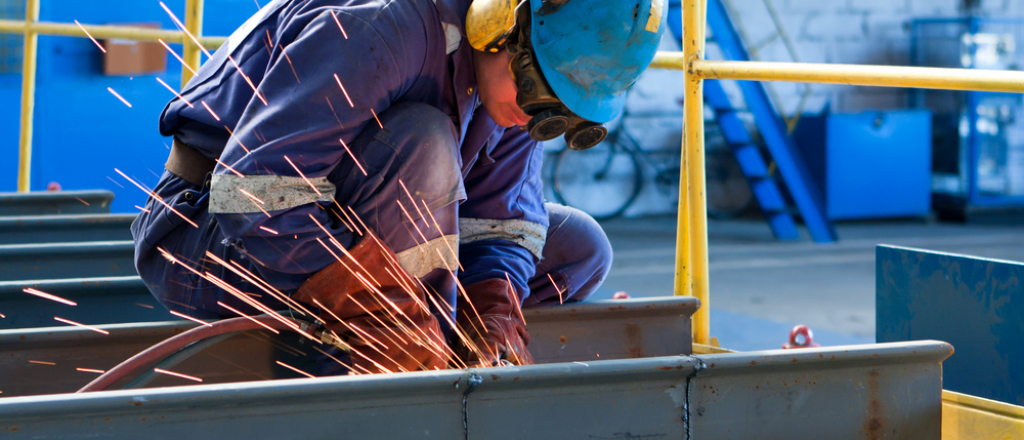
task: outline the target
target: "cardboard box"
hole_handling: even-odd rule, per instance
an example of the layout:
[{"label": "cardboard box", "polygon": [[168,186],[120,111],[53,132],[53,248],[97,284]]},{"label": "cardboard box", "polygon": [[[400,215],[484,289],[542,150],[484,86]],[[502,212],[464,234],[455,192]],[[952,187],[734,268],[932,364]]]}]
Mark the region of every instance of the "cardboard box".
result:
[{"label": "cardboard box", "polygon": [[[104,73],[108,76],[136,75],[154,73],[161,73],[166,71],[167,56],[166,51],[159,42],[143,42],[119,39],[110,39],[102,41],[106,52],[104,59]],[[142,24],[136,23],[112,24],[113,25],[143,27],[156,29],[161,27],[157,24],[147,23]]]}]

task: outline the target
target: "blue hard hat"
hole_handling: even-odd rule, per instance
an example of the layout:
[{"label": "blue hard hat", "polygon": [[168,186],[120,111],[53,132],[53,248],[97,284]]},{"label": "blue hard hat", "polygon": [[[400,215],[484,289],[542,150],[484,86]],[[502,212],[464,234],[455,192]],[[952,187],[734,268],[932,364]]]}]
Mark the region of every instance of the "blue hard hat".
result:
[{"label": "blue hard hat", "polygon": [[632,85],[653,59],[667,21],[667,9],[664,5],[665,0],[531,0],[531,43],[540,69],[552,90],[567,108],[582,118],[599,123],[605,123],[615,118],[624,106],[625,90]]}]

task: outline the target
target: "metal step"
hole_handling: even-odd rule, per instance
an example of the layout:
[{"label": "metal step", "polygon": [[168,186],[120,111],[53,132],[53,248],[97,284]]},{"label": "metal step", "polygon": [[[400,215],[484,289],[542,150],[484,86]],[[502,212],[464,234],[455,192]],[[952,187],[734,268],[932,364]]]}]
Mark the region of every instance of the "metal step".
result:
[{"label": "metal step", "polygon": [[[286,438],[300,432],[305,438],[370,438],[393,439],[431,438],[456,439],[748,439],[753,438],[860,439],[867,438],[939,440],[941,435],[941,362],[953,352],[949,344],[933,341],[763,352],[579,362],[383,375],[287,380],[0,399],[0,428],[7,438],[136,438],[161,439]],[[574,319],[560,322],[562,328],[577,325]]]},{"label": "metal step", "polygon": [[[172,318],[166,310],[156,302],[139,276],[119,277],[63,279],[59,280],[10,281],[0,282],[0,313],[5,314],[5,319],[0,319],[0,329],[16,329],[62,325],[54,321],[55,316],[90,325],[160,321]],[[73,307],[22,292],[26,288],[32,288],[78,303]]]},{"label": "metal step", "polygon": [[125,276],[138,275],[134,266],[134,245],[132,241],[107,241],[103,242],[32,244],[0,245],[0,281],[37,280]]},{"label": "metal step", "polygon": [[[531,333],[530,352],[539,363],[617,359],[690,354],[690,317],[698,307],[698,300],[686,296],[665,298],[599,301],[554,307],[527,308],[523,312]],[[74,392],[96,377],[93,373],[78,372],[75,368],[109,369],[142,350],[197,325],[189,321],[174,321],[97,326],[111,333],[106,335],[72,326],[0,331],[0,388],[3,397]],[[217,383],[256,380],[261,377],[273,377],[274,360],[270,358],[270,346],[263,332],[254,332],[253,336],[233,337],[217,345],[217,349],[202,353],[175,368]],[[34,364],[31,360],[52,363],[56,365]],[[300,346],[299,350],[311,351]]]},{"label": "metal step", "polygon": [[0,193],[0,216],[24,216],[70,214],[110,214],[110,205],[115,196],[112,192],[103,190],[92,190],[90,191],[67,191],[45,192],[15,193]]},{"label": "metal step", "polygon": [[0,217],[0,244],[59,243],[122,240],[132,240],[130,228],[132,222],[136,218],[136,214],[84,214],[80,215],[56,215]]}]

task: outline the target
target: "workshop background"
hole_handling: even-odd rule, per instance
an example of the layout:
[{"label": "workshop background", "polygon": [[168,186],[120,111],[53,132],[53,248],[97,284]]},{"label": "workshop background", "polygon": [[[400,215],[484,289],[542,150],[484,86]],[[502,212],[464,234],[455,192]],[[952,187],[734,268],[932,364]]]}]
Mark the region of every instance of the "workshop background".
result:
[{"label": "workshop background", "polygon": [[[917,92],[899,88],[764,83],[764,89],[778,118],[785,120],[810,173],[804,181],[779,183],[816,186],[824,196],[823,218],[835,222],[839,241],[825,244],[804,232],[794,240],[779,240],[758,206],[765,203],[748,189],[749,177],[733,163],[727,130],[716,126],[716,113],[708,108],[709,176],[721,191],[709,190],[709,202],[717,210],[709,226],[714,332],[726,347],[744,350],[780,347],[794,323],[810,324],[822,344],[872,342],[875,334],[874,245],[880,242],[1024,261],[1024,231],[1018,209],[1024,205],[1024,113],[1020,95],[955,92]],[[150,187],[158,180],[171,143],[157,132],[158,113],[173,95],[157,79],[175,87],[181,83],[180,64],[158,45],[109,40],[140,58],[135,66],[111,66],[90,39],[40,36],[31,189],[39,192],[55,181],[65,190],[104,189],[115,192],[112,212],[135,213],[147,196],[118,175],[115,168]],[[1019,69],[1024,51],[1024,0],[724,0],[731,22],[751,58],[767,61]],[[650,70],[638,82],[629,95],[626,116],[609,124],[614,136],[633,138],[637,150],[612,150],[631,178],[591,183],[569,174],[560,188],[556,171],[565,143],[546,144],[547,198],[621,215],[602,221],[616,249],[615,267],[596,299],[624,290],[633,296],[671,295],[683,95],[679,72]],[[9,104],[0,109],[0,191],[16,190],[22,36],[0,34],[0,100]],[[171,30],[175,27],[157,1],[44,0],[40,20],[97,24],[149,24]],[[249,0],[206,0],[204,35],[228,35],[254,13],[259,3]],[[747,97],[734,82],[722,82],[722,88],[771,172],[775,159],[764,150]],[[0,0],[0,18],[24,19],[24,0]],[[679,43],[672,32],[666,32],[661,50],[679,50]],[[712,30],[708,58],[725,58]],[[172,10],[182,11],[184,0],[164,1]],[[124,97],[130,107],[108,92],[108,87]]]}]

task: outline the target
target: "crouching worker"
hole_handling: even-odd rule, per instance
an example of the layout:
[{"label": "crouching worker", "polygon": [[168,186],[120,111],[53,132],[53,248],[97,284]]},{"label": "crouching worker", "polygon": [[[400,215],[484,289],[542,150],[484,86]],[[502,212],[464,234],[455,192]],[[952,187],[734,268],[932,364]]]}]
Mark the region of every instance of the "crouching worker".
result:
[{"label": "crouching worker", "polygon": [[400,0],[276,0],[265,6],[222,45],[159,118],[161,133],[173,137],[172,151],[146,210],[133,225],[137,269],[155,296],[166,308],[197,318],[225,318],[274,310],[305,309],[315,314],[354,348],[346,361],[355,372],[370,373],[532,363],[526,326],[520,308],[583,301],[599,287],[611,266],[612,250],[600,226],[582,211],[542,201],[542,142],[562,135],[571,149],[584,149],[599,143],[607,133],[602,125],[621,111],[625,91],[652,60],[664,23],[663,0],[523,0]]}]

